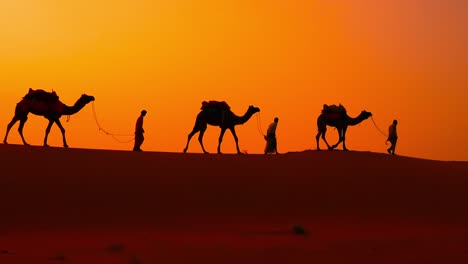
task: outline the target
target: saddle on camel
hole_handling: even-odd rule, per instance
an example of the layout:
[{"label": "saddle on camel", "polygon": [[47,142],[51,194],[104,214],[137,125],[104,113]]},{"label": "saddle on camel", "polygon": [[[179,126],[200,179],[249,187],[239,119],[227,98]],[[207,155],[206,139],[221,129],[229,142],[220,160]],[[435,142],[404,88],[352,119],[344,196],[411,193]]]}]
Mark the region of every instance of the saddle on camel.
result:
[{"label": "saddle on camel", "polygon": [[51,102],[55,102],[59,100],[59,96],[57,95],[55,91],[49,92],[45,91],[41,89],[34,90],[31,88],[29,88],[28,95],[27,93],[24,97],[24,99],[29,100],[41,102],[46,102],[50,103]]},{"label": "saddle on camel", "polygon": [[219,101],[212,100],[208,101],[203,101],[202,104],[201,110],[214,110],[225,111],[230,110],[230,106],[224,101]]},{"label": "saddle on camel", "polygon": [[203,111],[207,111],[213,113],[220,113],[220,122],[223,123],[224,123],[225,117],[227,112],[230,111],[230,106],[224,101],[219,101],[211,100],[209,101],[203,101],[202,104],[201,110]]},{"label": "saddle on camel", "polygon": [[331,105],[324,104],[323,106],[322,113],[323,114],[329,118],[334,119],[338,119],[343,117],[346,116],[347,112],[345,108],[342,104],[336,105],[335,104]]}]

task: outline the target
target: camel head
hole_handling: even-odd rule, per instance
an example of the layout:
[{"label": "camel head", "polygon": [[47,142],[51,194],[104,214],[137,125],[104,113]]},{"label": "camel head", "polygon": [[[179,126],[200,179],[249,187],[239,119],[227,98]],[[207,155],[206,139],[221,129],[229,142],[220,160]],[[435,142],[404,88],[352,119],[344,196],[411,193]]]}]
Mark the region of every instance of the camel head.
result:
[{"label": "camel head", "polygon": [[92,96],[86,95],[87,94],[82,94],[79,100],[78,101],[83,104],[85,105],[95,100],[96,99]]},{"label": "camel head", "polygon": [[363,120],[367,119],[372,116],[372,113],[370,112],[365,111],[367,110],[363,110],[360,115],[361,116]]},{"label": "camel head", "polygon": [[258,112],[260,112],[260,108],[250,105],[247,111],[247,113],[249,113],[253,115],[254,114]]}]

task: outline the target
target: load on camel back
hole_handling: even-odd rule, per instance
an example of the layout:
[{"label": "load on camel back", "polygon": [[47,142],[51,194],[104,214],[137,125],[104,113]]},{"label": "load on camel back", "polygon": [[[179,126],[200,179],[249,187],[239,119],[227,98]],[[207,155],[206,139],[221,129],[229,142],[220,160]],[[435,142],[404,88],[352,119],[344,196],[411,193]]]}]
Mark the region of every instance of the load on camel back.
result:
[{"label": "load on camel back", "polygon": [[22,98],[29,100],[43,102],[49,102],[47,103],[55,102],[59,100],[59,96],[57,95],[55,91],[49,92],[46,91],[41,89],[37,89],[35,90],[31,88],[30,87],[28,93]]},{"label": "load on camel back", "polygon": [[219,101],[211,100],[209,101],[203,101],[202,104],[201,110],[208,110],[217,111],[217,110],[221,111],[225,111],[230,110],[230,106],[224,101]]},{"label": "load on camel back", "polygon": [[[23,101],[27,102],[30,108],[40,111],[46,111],[46,109],[55,111],[59,112],[59,113],[63,111],[63,104],[59,101],[59,97],[55,91],[50,92],[40,89],[35,89],[29,88],[28,93],[23,97]],[[26,104],[22,104],[23,108],[27,106]],[[22,109],[25,110],[27,109]]]},{"label": "load on camel back", "polygon": [[209,101],[203,101],[202,103],[201,110],[209,112],[213,114],[218,113],[220,113],[220,122],[223,124],[226,116],[226,113],[230,111],[230,107],[225,101],[221,101],[211,100]]},{"label": "load on camel back", "polygon": [[335,104],[331,105],[324,104],[321,112],[329,118],[334,119],[338,119],[343,117],[346,116],[347,112],[345,108],[342,104],[336,105]]}]

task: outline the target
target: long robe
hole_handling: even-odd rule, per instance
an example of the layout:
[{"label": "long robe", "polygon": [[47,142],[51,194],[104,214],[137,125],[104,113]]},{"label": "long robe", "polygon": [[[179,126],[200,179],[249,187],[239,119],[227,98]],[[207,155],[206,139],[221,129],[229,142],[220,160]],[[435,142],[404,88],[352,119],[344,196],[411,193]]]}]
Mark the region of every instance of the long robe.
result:
[{"label": "long robe", "polygon": [[277,151],[277,144],[276,133],[277,123],[275,122],[273,122],[269,127],[267,131],[267,135],[265,137],[266,143],[265,150],[265,154],[270,153],[276,153]]}]

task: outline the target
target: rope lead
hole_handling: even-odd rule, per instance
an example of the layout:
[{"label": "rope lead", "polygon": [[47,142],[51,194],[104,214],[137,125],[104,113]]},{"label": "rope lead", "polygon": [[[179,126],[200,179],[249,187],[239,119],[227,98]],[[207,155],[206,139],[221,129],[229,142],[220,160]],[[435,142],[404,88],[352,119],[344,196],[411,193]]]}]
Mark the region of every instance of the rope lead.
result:
[{"label": "rope lead", "polygon": [[263,132],[263,130],[261,124],[260,116],[260,112],[257,112],[257,129],[259,133],[263,138],[266,135]]},{"label": "rope lead", "polygon": [[98,120],[95,108],[94,101],[92,103],[92,107],[94,119],[98,128],[98,131],[101,131],[108,135],[112,136],[113,139],[120,143],[128,143],[134,141],[134,138],[130,139],[132,140],[127,140],[123,141],[117,138],[118,137],[134,137],[134,135],[132,134],[114,134],[107,131],[103,129]]},{"label": "rope lead", "polygon": [[371,119],[373,123],[376,128],[384,137],[388,137],[388,135],[379,128],[373,118],[373,116],[371,116]]}]

